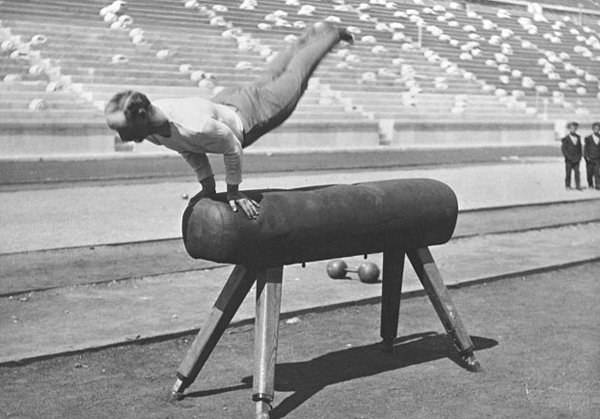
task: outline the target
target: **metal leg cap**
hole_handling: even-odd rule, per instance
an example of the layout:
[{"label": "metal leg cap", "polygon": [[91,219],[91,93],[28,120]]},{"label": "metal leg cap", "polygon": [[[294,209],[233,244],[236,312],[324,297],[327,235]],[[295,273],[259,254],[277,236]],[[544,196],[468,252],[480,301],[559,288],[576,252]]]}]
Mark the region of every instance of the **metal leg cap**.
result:
[{"label": "metal leg cap", "polygon": [[478,360],[473,356],[468,356],[470,357],[465,358],[466,365],[468,370],[472,372],[478,373],[483,371],[483,370]]},{"label": "metal leg cap", "polygon": [[167,401],[170,403],[175,403],[175,402],[183,400],[185,397],[185,395],[184,394],[180,392],[170,391],[167,397]]},{"label": "metal leg cap", "polygon": [[187,387],[184,383],[179,377],[172,388],[170,396],[172,400],[173,401],[177,401],[182,400],[185,396],[183,393]]},{"label": "metal leg cap", "polygon": [[270,417],[270,413],[272,409],[272,407],[270,403],[266,401],[257,401],[256,404],[256,419],[269,419]]}]

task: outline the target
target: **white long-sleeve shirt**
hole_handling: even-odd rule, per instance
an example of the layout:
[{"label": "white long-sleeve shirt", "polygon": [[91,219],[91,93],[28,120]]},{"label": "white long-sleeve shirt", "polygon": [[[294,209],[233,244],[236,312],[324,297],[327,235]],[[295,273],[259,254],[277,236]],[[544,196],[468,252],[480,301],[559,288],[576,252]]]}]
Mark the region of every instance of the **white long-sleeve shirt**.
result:
[{"label": "white long-sleeve shirt", "polygon": [[146,138],[149,142],[164,146],[180,153],[187,162],[191,165],[200,181],[214,174],[206,154],[208,153],[223,154],[226,173],[226,184],[236,185],[242,183],[242,149],[243,127],[241,120],[233,108],[224,105],[216,104],[207,99],[197,97],[187,98],[163,99],[152,101],[153,105],[163,112],[169,121],[171,134],[168,138],[158,134],[154,134]]}]

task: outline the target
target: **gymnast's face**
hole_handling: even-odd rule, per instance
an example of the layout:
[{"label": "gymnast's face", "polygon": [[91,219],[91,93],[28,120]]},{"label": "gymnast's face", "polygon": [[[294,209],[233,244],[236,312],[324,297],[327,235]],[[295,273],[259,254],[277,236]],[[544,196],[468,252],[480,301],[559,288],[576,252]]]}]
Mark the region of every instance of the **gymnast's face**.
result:
[{"label": "gymnast's face", "polygon": [[118,132],[122,142],[128,142],[132,141],[138,143],[142,142],[147,137],[153,133],[153,128],[148,115],[146,111],[141,112],[128,120],[120,109],[116,111],[106,114],[107,123],[110,128]]}]

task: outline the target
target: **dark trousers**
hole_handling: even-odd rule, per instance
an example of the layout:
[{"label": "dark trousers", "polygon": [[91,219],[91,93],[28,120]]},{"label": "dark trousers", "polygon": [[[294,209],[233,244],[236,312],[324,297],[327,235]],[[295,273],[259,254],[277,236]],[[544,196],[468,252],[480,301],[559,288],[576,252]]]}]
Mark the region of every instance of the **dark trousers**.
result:
[{"label": "dark trousers", "polygon": [[237,109],[244,126],[243,148],[249,146],[259,138],[285,121],[291,114],[296,107],[307,87],[309,79],[320,62],[329,51],[340,41],[339,31],[332,25],[326,22],[321,22],[305,31],[299,39],[278,54],[267,66],[263,74],[251,84],[245,86],[226,88],[213,98],[214,102],[231,106]]},{"label": "dark trousers", "polygon": [[566,187],[571,187],[571,173],[573,170],[575,177],[575,183],[577,188],[580,188],[580,179],[579,162],[573,163],[574,162],[565,161],[565,169],[566,173],[565,182]]},{"label": "dark trousers", "polygon": [[593,159],[591,160],[586,160],[586,170],[588,186],[591,188],[595,186],[596,189],[600,189],[600,159]]}]

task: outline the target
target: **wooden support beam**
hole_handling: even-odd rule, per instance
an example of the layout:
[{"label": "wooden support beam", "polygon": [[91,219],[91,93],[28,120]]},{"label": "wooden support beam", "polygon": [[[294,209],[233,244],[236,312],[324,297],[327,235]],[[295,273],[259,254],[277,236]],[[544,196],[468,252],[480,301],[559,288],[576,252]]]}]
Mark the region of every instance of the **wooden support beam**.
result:
[{"label": "wooden support beam", "polygon": [[480,371],[481,367],[473,354],[474,346],[470,337],[463,323],[444,283],[441,275],[428,248],[426,247],[407,251],[407,255],[434,307],[447,332],[452,338],[468,368],[473,371]]},{"label": "wooden support beam", "polygon": [[384,250],[383,259],[382,288],[381,327],[382,346],[384,351],[388,352],[392,351],[393,341],[397,336],[399,311],[403,278],[403,274],[405,255],[405,251],[395,248]]},{"label": "wooden support beam", "polygon": [[208,319],[199,332],[177,372],[177,380],[172,390],[174,398],[182,398],[182,393],[196,378],[211,353],[252,286],[256,278],[256,270],[237,265],[233,270],[212,309]]},{"label": "wooden support beam", "polygon": [[279,322],[281,301],[283,266],[262,271],[258,273],[256,295],[256,312],[253,389],[253,399],[256,403],[256,419],[268,419],[271,408],[271,404],[274,398],[274,390],[275,368],[277,356]]}]

